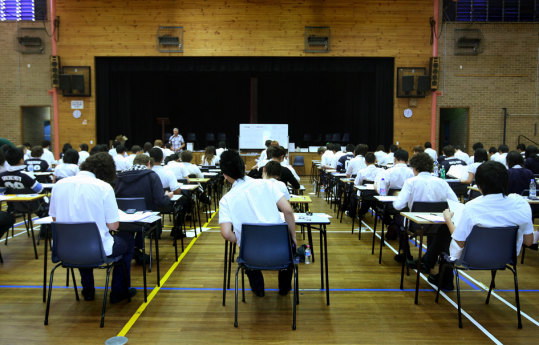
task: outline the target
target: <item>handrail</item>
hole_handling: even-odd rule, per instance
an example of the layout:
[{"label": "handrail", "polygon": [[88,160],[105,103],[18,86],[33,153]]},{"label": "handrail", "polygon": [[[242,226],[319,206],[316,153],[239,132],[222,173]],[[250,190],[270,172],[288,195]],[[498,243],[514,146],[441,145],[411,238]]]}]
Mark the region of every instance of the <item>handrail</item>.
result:
[{"label": "handrail", "polygon": [[521,142],[521,137],[524,138],[532,143],[534,143],[534,144],[539,146],[539,143],[536,142],[523,135],[519,135],[517,141],[518,144],[522,143]]}]

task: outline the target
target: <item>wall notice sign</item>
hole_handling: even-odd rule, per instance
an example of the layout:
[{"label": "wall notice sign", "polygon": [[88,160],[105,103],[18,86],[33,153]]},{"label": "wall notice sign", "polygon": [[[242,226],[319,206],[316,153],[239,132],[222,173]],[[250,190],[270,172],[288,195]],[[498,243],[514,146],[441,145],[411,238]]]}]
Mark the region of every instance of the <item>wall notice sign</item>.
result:
[{"label": "wall notice sign", "polygon": [[84,109],[84,101],[80,100],[73,100],[75,101],[71,101],[71,109]]}]

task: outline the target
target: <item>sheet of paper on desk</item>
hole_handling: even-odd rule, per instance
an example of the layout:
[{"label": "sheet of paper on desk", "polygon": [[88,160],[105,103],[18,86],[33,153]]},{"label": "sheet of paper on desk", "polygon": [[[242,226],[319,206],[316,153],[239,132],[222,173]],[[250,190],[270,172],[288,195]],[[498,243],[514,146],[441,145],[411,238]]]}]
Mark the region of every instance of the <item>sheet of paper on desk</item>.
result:
[{"label": "sheet of paper on desk", "polygon": [[459,165],[455,165],[451,166],[447,173],[447,175],[449,175],[461,180],[463,179],[467,179],[468,175],[468,168],[467,166]]},{"label": "sheet of paper on desk", "polygon": [[378,196],[375,198],[382,202],[386,202],[395,201],[397,198],[397,196]]},{"label": "sheet of paper on desk", "polygon": [[1,195],[0,197],[0,201],[3,201],[8,200],[14,197],[15,196],[9,196]]},{"label": "sheet of paper on desk", "polygon": [[418,215],[418,217],[429,221],[438,223],[439,222],[444,222],[444,220],[443,216],[441,216],[430,214],[421,214],[423,215]]},{"label": "sheet of paper on desk", "polygon": [[121,210],[119,210],[119,221],[122,222],[134,222],[139,221],[147,217],[154,215],[152,212],[145,212],[139,211],[133,214],[128,214]]},{"label": "sheet of paper on desk", "polygon": [[447,200],[449,207],[450,211],[454,213],[453,218],[452,217],[453,224],[457,224],[461,217],[464,209],[464,204],[461,203],[456,201],[451,200]]}]

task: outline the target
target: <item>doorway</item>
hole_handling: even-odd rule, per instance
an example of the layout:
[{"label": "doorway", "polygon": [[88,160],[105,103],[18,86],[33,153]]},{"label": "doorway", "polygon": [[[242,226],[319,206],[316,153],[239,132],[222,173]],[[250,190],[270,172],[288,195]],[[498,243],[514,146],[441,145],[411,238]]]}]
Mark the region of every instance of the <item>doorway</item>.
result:
[{"label": "doorway", "polygon": [[40,145],[44,139],[51,141],[51,125],[50,116],[51,106],[21,106],[22,122],[22,139],[23,143],[29,143],[33,146]]},{"label": "doorway", "polygon": [[440,108],[439,137],[439,144],[438,151],[442,152],[443,147],[447,145],[459,145],[462,151],[467,152],[469,133],[468,135],[469,123],[469,108]]}]

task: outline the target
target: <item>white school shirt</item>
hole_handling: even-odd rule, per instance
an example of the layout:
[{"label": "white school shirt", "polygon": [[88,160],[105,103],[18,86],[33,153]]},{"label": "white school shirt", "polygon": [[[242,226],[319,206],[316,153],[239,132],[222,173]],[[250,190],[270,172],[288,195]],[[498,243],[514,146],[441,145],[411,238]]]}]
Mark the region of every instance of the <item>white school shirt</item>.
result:
[{"label": "white school shirt", "polygon": [[259,179],[237,179],[232,186],[231,190],[221,198],[219,205],[219,223],[232,223],[237,240],[238,247],[240,246],[241,236],[241,228],[242,224],[252,223],[263,224],[281,224],[283,223],[276,203],[285,195],[279,189],[275,183],[269,180]]},{"label": "white school shirt", "polygon": [[417,201],[426,202],[444,202],[448,200],[458,201],[457,196],[446,181],[440,178],[433,176],[428,172],[422,172],[417,175],[406,180],[397,198],[393,203],[393,207],[399,211],[407,206],[411,211],[413,203]]},{"label": "white school shirt", "polygon": [[79,173],[79,169],[78,165],[74,164],[67,163],[63,163],[55,167],[53,174],[57,180],[60,179],[68,177],[77,175]]},{"label": "white school shirt", "polygon": [[277,180],[273,178],[268,179],[268,180],[273,182],[277,187],[284,195],[287,201],[288,200],[292,197],[291,196],[290,193],[288,189],[288,188],[284,182]]},{"label": "white school shirt", "polygon": [[351,176],[356,174],[361,170],[366,168],[367,166],[364,158],[362,155],[358,155],[356,156],[350,160],[348,166],[346,170],[346,174]]},{"label": "white school shirt", "polygon": [[362,185],[365,180],[373,181],[374,182],[376,178],[376,177],[379,173],[383,172],[383,169],[377,167],[373,164],[372,164],[358,171],[357,174],[354,184],[357,186]]},{"label": "white school shirt", "polygon": [[[505,197],[501,194],[491,194],[480,196],[466,203],[464,209],[452,235],[452,239],[456,241],[465,241],[470,234],[474,225],[479,225],[483,227],[501,227],[519,225],[516,247],[518,257],[523,241],[523,235],[532,234],[533,230],[531,208],[527,201],[522,197],[516,194],[511,194]],[[450,254],[453,260],[460,257],[462,253],[462,249],[452,240],[450,247]]]},{"label": "white school shirt", "polygon": [[223,148],[217,148],[216,150],[216,154],[219,158],[220,157],[222,153],[227,149]]},{"label": "white school shirt", "polygon": [[180,187],[175,176],[174,172],[169,169],[165,169],[163,166],[159,165],[154,165],[152,168],[153,171],[156,172],[162,182],[163,188],[168,188],[172,193]]},{"label": "white school shirt", "polygon": [[184,167],[187,172],[187,176],[191,174],[197,175],[196,176],[196,178],[202,178],[204,177],[200,169],[196,165],[189,163],[185,162],[181,162],[183,163],[179,163]]},{"label": "white school shirt", "polygon": [[394,162],[394,154],[395,153],[391,152],[385,156],[382,160],[378,162],[378,165],[384,165],[384,166],[389,164],[393,164]]},{"label": "white school shirt", "polygon": [[294,166],[288,165],[284,165],[284,167],[288,168],[291,172],[295,179],[299,182],[300,182],[300,178],[299,176],[293,167]]},{"label": "white school shirt", "polygon": [[41,157],[40,158],[44,160],[48,163],[51,168],[53,163],[55,163],[55,159],[53,153],[49,150],[45,148],[43,148],[43,153]]},{"label": "white school shirt", "polygon": [[473,163],[468,165],[468,172],[474,174],[475,176],[478,167],[484,162],[476,162],[478,163]]},{"label": "white school shirt", "polygon": [[89,155],[88,151],[80,151],[79,154],[79,159],[78,163],[79,165],[83,163],[89,156]]},{"label": "white school shirt", "polygon": [[491,159],[501,163],[507,168],[508,168],[507,164],[506,159],[508,153],[500,153],[502,154],[498,154],[495,158],[493,158],[495,155],[492,156]]},{"label": "white school shirt", "polygon": [[107,224],[114,223],[119,221],[118,209],[113,188],[107,183],[101,180],[97,179],[93,173],[86,171],[81,171],[75,176],[65,178],[56,183],[51,193],[50,205],[49,212],[50,216],[55,217],[57,222],[95,222],[99,230],[105,253],[107,256],[112,254],[114,240],[109,231]]},{"label": "white school shirt", "polygon": [[259,169],[260,168],[261,168],[265,166],[270,160],[266,159],[259,161],[257,165]]},{"label": "white school shirt", "polygon": [[387,156],[387,153],[381,150],[374,152],[374,154],[378,163],[381,161],[382,161],[383,158]]},{"label": "white school shirt", "polygon": [[329,150],[326,150],[322,156],[321,159],[321,166],[331,166],[331,163],[334,155],[333,151]]},{"label": "white school shirt", "polygon": [[409,178],[414,177],[414,174],[411,168],[407,167],[407,165],[403,163],[398,163],[393,167],[386,170],[382,173],[378,174],[375,182],[377,186],[377,193],[380,193],[381,179],[384,178],[386,185],[386,191],[389,191],[389,189],[401,189],[405,181]]},{"label": "white school shirt", "polygon": [[181,165],[181,163],[174,161],[170,161],[164,168],[168,169],[173,172],[177,180],[187,178],[187,177],[189,173],[182,163]]},{"label": "white school shirt", "polygon": [[120,154],[118,154],[113,157],[113,159],[116,167],[116,171],[123,171],[129,169],[131,166],[130,161],[122,155]]},{"label": "white school shirt", "polygon": [[31,150],[27,150],[25,154],[24,155],[24,160],[27,161],[25,160],[30,159],[32,158],[31,155]]},{"label": "white school shirt", "polygon": [[427,148],[423,151],[426,153],[434,160],[432,161],[436,161],[438,157],[437,154],[437,153],[434,149],[430,148]]},{"label": "white school shirt", "polygon": [[468,162],[470,158],[468,154],[460,150],[457,150],[454,155],[454,157],[455,157],[462,160],[467,163]]},{"label": "white school shirt", "polygon": [[117,154],[116,148],[112,147],[114,148],[109,149],[108,153],[113,157],[115,157]]},{"label": "white school shirt", "polygon": [[163,148],[165,149],[161,149],[163,150],[164,158],[165,158],[175,153],[174,152],[174,151],[171,150],[167,148]]},{"label": "white school shirt", "polygon": [[220,159],[217,155],[212,158],[211,162],[208,162],[203,154],[202,159],[202,165],[205,166],[215,166],[219,164],[220,160]]},{"label": "white school shirt", "polygon": [[266,149],[262,151],[257,161],[260,162],[265,161],[263,160],[267,160],[267,151]]}]

